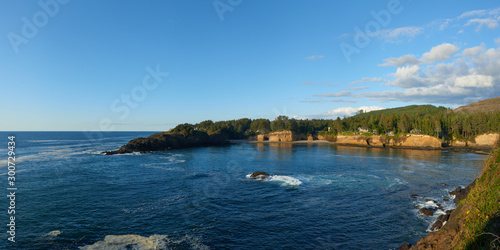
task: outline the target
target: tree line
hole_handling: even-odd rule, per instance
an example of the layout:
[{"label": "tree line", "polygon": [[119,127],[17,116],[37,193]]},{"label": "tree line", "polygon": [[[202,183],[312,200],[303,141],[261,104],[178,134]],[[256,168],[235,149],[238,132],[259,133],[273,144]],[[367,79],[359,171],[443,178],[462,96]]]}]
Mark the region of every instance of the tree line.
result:
[{"label": "tree line", "polygon": [[243,139],[260,134],[278,131],[288,130],[307,135],[326,134],[334,136],[343,133],[357,133],[361,131],[365,133],[384,135],[393,135],[409,133],[414,133],[430,135],[445,140],[459,139],[468,140],[479,134],[490,132],[500,132],[500,112],[458,113],[443,107],[436,107],[429,105],[425,105],[410,109],[410,106],[396,109],[391,112],[385,111],[374,111],[366,113],[360,111],[356,116],[339,118],[333,120],[321,119],[314,119],[300,120],[281,115],[271,121],[267,119],[254,119],[244,118],[236,120],[222,121],[215,122],[208,120],[195,124],[180,124],[169,132],[192,134],[195,130],[207,132],[208,134],[219,133],[224,135],[231,139]]}]

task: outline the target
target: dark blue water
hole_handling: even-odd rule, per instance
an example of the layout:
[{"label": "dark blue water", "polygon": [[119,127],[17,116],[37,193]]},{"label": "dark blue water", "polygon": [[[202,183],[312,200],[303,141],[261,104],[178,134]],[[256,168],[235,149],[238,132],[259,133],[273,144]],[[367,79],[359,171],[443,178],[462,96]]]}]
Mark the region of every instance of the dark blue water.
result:
[{"label": "dark blue water", "polygon": [[[7,135],[16,135],[16,187],[16,243],[7,242],[8,234],[3,232],[0,242],[0,249],[74,249],[92,245],[98,248],[109,248],[112,240],[123,243],[154,244],[164,248],[188,249],[387,249],[399,247],[404,242],[414,243],[425,234],[435,217],[423,217],[412,205],[424,205],[424,199],[431,198],[449,208],[453,207],[451,202],[441,201],[451,189],[469,184],[480,171],[485,156],[443,151],[398,150],[346,147],[323,144],[278,144],[242,143],[225,147],[198,148],[156,153],[105,156],[98,153],[116,149],[133,138],[149,136],[151,132],[117,132],[94,135],[89,138],[81,132],[0,132],[0,165],[0,188],[4,198],[0,199],[1,225],[9,223],[7,215]],[[272,181],[258,181],[246,178],[246,175],[258,170],[275,175]],[[129,235],[117,238],[105,237],[110,235]],[[410,198],[411,193],[422,195],[415,199]],[[449,185],[441,187],[441,181]]]}]

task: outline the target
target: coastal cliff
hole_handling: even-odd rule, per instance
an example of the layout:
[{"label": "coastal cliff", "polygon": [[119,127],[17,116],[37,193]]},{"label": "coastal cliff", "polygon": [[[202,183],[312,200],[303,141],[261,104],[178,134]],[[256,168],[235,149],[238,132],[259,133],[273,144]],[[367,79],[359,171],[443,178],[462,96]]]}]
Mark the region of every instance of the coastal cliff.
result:
[{"label": "coastal cliff", "polygon": [[376,135],[367,136],[363,135],[340,135],[336,136],[326,135],[318,135],[318,139],[333,142],[337,144],[346,145],[380,147],[390,147],[413,148],[418,148],[439,149],[444,147],[448,147],[472,149],[492,149],[500,139],[500,133],[485,133],[477,136],[469,141],[454,140],[454,141],[448,143],[444,143],[437,138],[429,135],[413,134],[402,135],[395,137]]},{"label": "coastal cliff", "polygon": [[431,233],[424,238],[420,239],[412,249],[496,249],[500,248],[500,148],[497,143],[497,147],[491,153],[489,158],[483,167],[483,171],[480,177],[466,189],[470,190],[464,199],[460,201],[456,209],[450,215],[448,220],[441,230]]},{"label": "coastal cliff", "polygon": [[321,139],[324,138],[341,145],[355,145],[360,146],[383,147],[391,147],[414,148],[425,148],[438,149],[442,147],[442,142],[438,139],[434,137],[426,135],[412,134],[407,135],[402,135],[397,137],[393,137],[377,135],[366,136],[362,135],[339,135],[335,137],[325,138],[327,137],[317,137]]},{"label": "coastal cliff", "polygon": [[281,142],[290,142],[300,140],[304,140],[308,138],[303,135],[292,131],[286,130],[284,131],[280,131],[263,134],[257,136],[257,140],[260,141]]},{"label": "coastal cliff", "polygon": [[165,151],[173,149],[177,149],[197,147],[212,146],[226,145],[229,143],[226,138],[226,137],[220,134],[212,134],[210,135],[205,132],[199,131],[191,131],[191,133],[177,133],[163,132],[152,135],[146,138],[137,138],[130,141],[119,149],[114,151],[102,152],[107,155],[122,154],[136,152]]}]

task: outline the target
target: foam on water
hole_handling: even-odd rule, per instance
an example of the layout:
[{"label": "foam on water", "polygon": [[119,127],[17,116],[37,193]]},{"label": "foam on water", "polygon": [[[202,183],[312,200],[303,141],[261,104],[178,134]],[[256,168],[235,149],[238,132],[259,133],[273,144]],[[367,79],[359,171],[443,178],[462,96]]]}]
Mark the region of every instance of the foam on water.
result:
[{"label": "foam on water", "polygon": [[[298,179],[290,176],[280,175],[271,175],[266,178],[261,179],[257,179],[255,180],[263,181],[267,181],[280,182],[282,186],[297,186],[302,185],[302,182]],[[248,174],[247,173],[246,178],[253,179],[255,179],[250,176],[253,174]]]},{"label": "foam on water", "polygon": [[104,240],[95,243],[91,245],[80,247],[80,249],[85,250],[98,250],[100,249],[117,250],[133,249],[138,250],[163,249],[179,248],[200,249],[209,249],[206,245],[202,244],[199,239],[187,235],[178,240],[171,239],[166,235],[160,235],[156,234],[148,237],[137,235],[107,235]]},{"label": "foam on water", "polygon": [[280,185],[284,186],[288,186],[286,185],[293,186],[297,186],[302,185],[302,182],[299,180],[293,177],[289,176],[275,175],[273,175],[269,177],[269,181],[275,181],[283,183]]},{"label": "foam on water", "polygon": [[52,231],[42,236],[43,237],[48,237],[50,238],[55,237],[62,233],[62,232],[58,230],[53,230],[55,231]]},{"label": "foam on water", "polygon": [[133,151],[135,152],[120,154],[115,154],[119,156],[120,155],[141,155],[141,153],[139,152],[137,152]]},{"label": "foam on water", "polygon": [[179,158],[185,156],[181,154],[174,154],[170,156],[162,156],[158,158],[167,160],[166,162],[162,162],[161,164],[166,165],[172,164],[183,163],[187,160],[183,159],[179,159]]}]

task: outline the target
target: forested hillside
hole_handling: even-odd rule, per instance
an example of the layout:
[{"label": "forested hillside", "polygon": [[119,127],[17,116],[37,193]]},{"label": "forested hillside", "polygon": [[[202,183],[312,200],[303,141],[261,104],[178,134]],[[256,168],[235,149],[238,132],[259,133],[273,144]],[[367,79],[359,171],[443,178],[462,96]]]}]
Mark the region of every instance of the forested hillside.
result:
[{"label": "forested hillside", "polygon": [[[298,120],[284,116],[280,116],[271,121],[267,119],[250,119],[246,118],[234,120],[214,122],[209,120],[194,124],[180,124],[169,132],[191,133],[195,130],[203,131],[210,134],[219,133],[225,135],[230,139],[242,139],[257,135],[276,131],[289,130],[303,134],[321,134],[336,135],[342,133],[365,133],[385,135],[391,135],[408,133],[427,134],[445,140],[451,140],[455,139],[468,140],[479,134],[490,132],[500,132],[500,112],[495,109],[474,109],[474,112],[469,112],[467,108],[457,109],[461,112],[456,112],[448,108],[429,105],[413,105],[404,107],[375,111],[364,113],[362,109],[355,116],[330,120],[320,119]],[[492,107],[497,102],[482,100]]]}]

